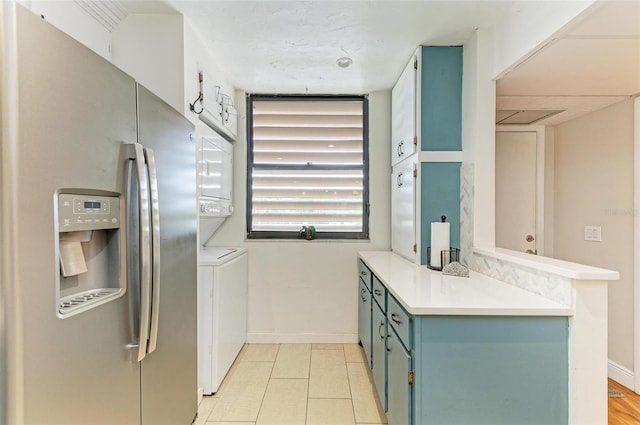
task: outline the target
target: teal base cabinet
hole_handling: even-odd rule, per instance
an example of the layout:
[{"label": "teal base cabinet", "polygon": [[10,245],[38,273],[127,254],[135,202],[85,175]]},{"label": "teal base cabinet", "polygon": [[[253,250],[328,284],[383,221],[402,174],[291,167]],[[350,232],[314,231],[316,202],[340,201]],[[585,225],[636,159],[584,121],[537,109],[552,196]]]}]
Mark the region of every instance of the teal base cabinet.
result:
[{"label": "teal base cabinet", "polygon": [[568,424],[568,322],[566,317],[498,317],[476,316],[418,316],[415,325],[414,389],[415,405],[415,424],[485,424],[489,425]]},{"label": "teal base cabinet", "polygon": [[358,325],[360,342],[364,350],[366,358],[370,367],[371,357],[371,293],[363,282],[360,281],[358,308]]},{"label": "teal base cabinet", "polygon": [[373,348],[372,357],[372,373],[374,382],[380,402],[384,409],[387,410],[386,397],[386,379],[387,375],[386,354],[386,345],[385,345],[387,334],[386,317],[380,306],[374,300],[373,304],[372,325],[372,344]]},{"label": "teal base cabinet", "polygon": [[372,272],[370,305],[372,309],[371,320],[359,322],[367,329],[359,329],[360,335],[371,335],[371,360],[373,381],[390,425],[567,425],[568,418],[568,318],[563,316],[490,316],[414,315],[409,313]]},{"label": "teal base cabinet", "polygon": [[358,312],[358,332],[360,344],[363,348],[369,367],[371,367],[372,341],[371,327],[372,314],[371,303],[372,299],[371,288],[371,273],[365,264],[359,261],[359,283]]},{"label": "teal base cabinet", "polygon": [[412,378],[413,380],[411,355],[402,344],[395,330],[390,329],[387,341],[387,361],[388,369],[387,384],[388,388],[387,413],[388,425],[406,425],[412,423],[411,419],[412,409]]}]

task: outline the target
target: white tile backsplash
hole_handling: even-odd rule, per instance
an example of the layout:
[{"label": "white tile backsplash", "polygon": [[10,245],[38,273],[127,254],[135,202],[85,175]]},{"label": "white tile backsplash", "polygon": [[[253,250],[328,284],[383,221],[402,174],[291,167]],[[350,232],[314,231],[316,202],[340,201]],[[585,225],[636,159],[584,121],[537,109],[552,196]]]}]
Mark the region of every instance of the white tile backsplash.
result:
[{"label": "white tile backsplash", "polygon": [[471,258],[470,268],[475,271],[487,275],[496,279],[568,306],[572,305],[572,280],[569,278],[519,265],[514,264],[498,259],[474,253]]},{"label": "white tile backsplash", "polygon": [[460,171],[460,243],[461,254],[460,262],[468,267],[469,265],[473,247],[474,217],[474,163],[462,163]]}]

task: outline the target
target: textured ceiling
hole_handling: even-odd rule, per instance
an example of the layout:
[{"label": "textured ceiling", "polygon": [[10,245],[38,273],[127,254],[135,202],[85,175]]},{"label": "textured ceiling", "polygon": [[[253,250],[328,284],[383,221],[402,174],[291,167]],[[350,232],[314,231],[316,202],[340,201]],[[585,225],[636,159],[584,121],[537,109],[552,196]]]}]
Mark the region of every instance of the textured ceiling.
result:
[{"label": "textured ceiling", "polygon": [[[169,2],[188,19],[210,46],[211,51],[219,60],[220,67],[226,71],[230,80],[236,87],[252,92],[289,93],[362,93],[392,87],[412,53],[420,44],[439,45],[458,45],[466,41],[478,26],[490,24],[500,19],[513,1],[209,1],[176,0]],[[346,69],[339,68],[335,61],[343,55],[353,58],[353,65]]]},{"label": "textured ceiling", "polygon": [[[510,8],[525,0],[417,1],[379,0],[331,1],[324,0],[302,1],[298,0],[276,1],[168,0],[164,1],[122,0],[130,13],[182,13],[196,30],[234,86],[249,92],[270,93],[363,93],[392,87],[410,56],[418,45],[455,45],[464,43],[476,28],[498,23]],[[602,108],[640,93],[640,0],[599,1],[581,20],[575,21],[552,41],[497,82],[497,109],[566,109],[566,111],[537,123],[553,125]],[[336,58],[351,56],[354,65],[344,70],[336,65]],[[92,0],[92,3],[119,3],[119,0]]]}]

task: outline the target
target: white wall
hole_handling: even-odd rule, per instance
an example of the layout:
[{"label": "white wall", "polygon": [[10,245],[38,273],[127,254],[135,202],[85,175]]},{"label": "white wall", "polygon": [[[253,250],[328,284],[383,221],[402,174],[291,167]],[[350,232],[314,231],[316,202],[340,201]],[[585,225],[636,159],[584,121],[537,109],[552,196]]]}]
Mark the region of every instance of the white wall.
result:
[{"label": "white wall", "polygon": [[[555,127],[555,172],[554,257],[566,260],[619,271],[621,280],[609,284],[608,356],[610,360],[630,370],[634,369],[633,351],[634,347],[634,288],[634,184],[634,117],[633,100],[627,100],[607,108],[559,125]],[[584,241],[584,229],[585,225],[602,226],[602,243]]]},{"label": "white wall", "polygon": [[[472,217],[473,225],[463,226],[473,233],[473,246],[493,248],[495,243],[495,81],[539,50],[561,30],[578,22],[604,3],[593,0],[578,0],[573,1],[522,1],[514,3],[499,25],[491,28],[482,27],[464,44],[463,63],[463,103],[462,130],[463,160],[465,164],[473,164],[474,170],[473,190],[474,194]],[[545,249],[550,249],[553,253],[554,246],[545,241]]]},{"label": "white wall", "polygon": [[189,21],[181,15],[173,14],[134,14],[125,18],[112,32],[112,54],[114,63],[183,114],[195,124],[199,122],[197,114],[190,111],[190,105],[199,95],[199,72],[203,71],[207,77],[215,79],[216,84],[221,86],[223,92],[233,94],[235,90],[210,52],[210,46],[203,42]]},{"label": "white wall", "polygon": [[554,155],[555,149],[555,131],[554,127],[544,127],[544,186],[543,190],[544,202],[544,216],[543,220],[544,226],[544,243],[543,247],[544,256],[549,257],[554,257],[554,220],[555,216],[554,197],[555,190],[554,186],[555,176],[555,159]]},{"label": "white wall", "polygon": [[[389,152],[391,135],[390,122],[391,95],[389,90],[369,94],[370,201],[371,205],[370,226],[370,241],[342,241],[336,242],[316,240],[312,241],[245,241],[246,154],[245,118],[239,122],[239,138],[234,144],[234,199],[235,213],[221,227],[206,245],[218,246],[245,246],[249,252],[249,313],[248,324],[249,340],[256,342],[357,342],[357,293],[358,287],[357,252],[361,250],[390,250],[390,177],[391,169]],[[240,108],[243,112],[245,107],[241,104]]]},{"label": "white wall", "polygon": [[461,226],[461,229],[472,229],[474,246],[495,247],[495,83],[491,78],[492,49],[493,45],[491,31],[487,29],[478,29],[470,39],[464,44],[463,51],[462,127],[463,164],[474,164],[474,173],[473,226]]},{"label": "white wall", "polygon": [[[634,259],[640,252],[640,97],[634,98],[634,163],[635,165],[634,176]],[[634,378],[633,387],[635,392],[640,393],[640,370],[636,373],[636,366],[640,367],[640,325],[634,325],[634,349],[635,353],[634,370]],[[640,261],[634,260],[634,324],[640,323],[640,293]],[[632,385],[624,384],[630,387]]]},{"label": "white wall", "polygon": [[112,55],[113,63],[133,77],[144,86],[177,110],[184,113],[184,36],[183,19],[182,15],[133,14],[127,16],[112,32]]},{"label": "white wall", "polygon": [[233,96],[235,91],[234,87],[230,84],[223,70],[224,64],[215,60],[215,56],[210,53],[208,44],[204,43],[189,21],[185,17],[184,24],[184,87],[183,112],[194,124],[199,121],[196,114],[190,112],[189,105],[198,97],[199,91],[198,72],[205,71],[206,75],[214,79],[217,85],[220,85],[223,92]]},{"label": "white wall", "polygon": [[58,28],[105,58],[110,60],[111,56],[110,51],[110,34],[108,30],[100,24],[87,13],[75,2],[66,0],[57,1],[53,0],[44,1],[40,0],[18,0],[17,3],[20,4],[38,15],[43,15],[45,20]]}]

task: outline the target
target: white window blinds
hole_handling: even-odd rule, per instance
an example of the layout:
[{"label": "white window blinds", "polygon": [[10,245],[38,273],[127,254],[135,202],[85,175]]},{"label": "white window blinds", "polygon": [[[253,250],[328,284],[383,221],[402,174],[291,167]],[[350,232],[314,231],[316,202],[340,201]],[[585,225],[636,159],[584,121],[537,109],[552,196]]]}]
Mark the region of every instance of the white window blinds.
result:
[{"label": "white window blinds", "polygon": [[250,216],[248,222],[249,236],[284,237],[283,232],[298,232],[302,226],[314,226],[319,234],[347,234],[351,237],[362,238],[366,233],[366,208],[365,183],[366,161],[365,138],[365,112],[366,106],[364,98],[321,98],[295,97],[291,99],[255,97],[250,103],[252,117],[250,131],[251,140],[249,187]]}]

